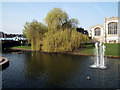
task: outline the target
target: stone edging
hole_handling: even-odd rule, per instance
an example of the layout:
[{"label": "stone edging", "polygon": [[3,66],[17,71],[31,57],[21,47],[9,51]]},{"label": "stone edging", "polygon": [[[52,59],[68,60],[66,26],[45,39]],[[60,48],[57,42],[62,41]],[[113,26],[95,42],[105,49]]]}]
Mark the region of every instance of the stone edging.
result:
[{"label": "stone edging", "polygon": [[[70,54],[79,55],[90,56],[94,56],[94,54],[82,54],[76,53],[72,53]],[[120,58],[120,56],[115,56],[109,55],[105,55],[105,57],[110,58]]]},{"label": "stone edging", "polygon": [[1,64],[0,65],[0,66],[5,64],[9,62],[9,59],[4,57],[0,57],[1,58],[0,62],[1,61],[4,59],[6,59],[6,61],[5,61]]}]

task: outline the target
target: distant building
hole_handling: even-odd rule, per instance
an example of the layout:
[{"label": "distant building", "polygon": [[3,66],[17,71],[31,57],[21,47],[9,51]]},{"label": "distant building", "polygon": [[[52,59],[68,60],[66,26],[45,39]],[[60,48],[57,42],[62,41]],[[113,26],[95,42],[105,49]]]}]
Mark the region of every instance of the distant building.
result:
[{"label": "distant building", "polygon": [[0,31],[0,38],[12,38],[17,36],[20,37],[24,37],[24,35],[22,34],[8,34]]},{"label": "distant building", "polygon": [[104,26],[100,25],[97,24],[97,25],[90,27],[90,31],[89,35],[92,39],[92,42],[97,42],[98,41],[99,42],[100,41],[100,37],[102,37],[102,41],[105,43],[120,43],[120,32],[118,32],[118,17],[114,17],[108,18],[104,17]]}]

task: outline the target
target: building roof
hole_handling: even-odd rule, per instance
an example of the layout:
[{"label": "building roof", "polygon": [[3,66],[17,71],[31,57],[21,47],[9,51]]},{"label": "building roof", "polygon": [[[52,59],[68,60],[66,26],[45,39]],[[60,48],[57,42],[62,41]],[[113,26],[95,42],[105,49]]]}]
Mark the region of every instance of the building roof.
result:
[{"label": "building roof", "polygon": [[104,26],[102,25],[96,24],[98,25],[91,26],[90,29],[97,27],[101,27],[104,28]]},{"label": "building roof", "polygon": [[120,18],[114,16],[110,18],[105,18],[108,20],[106,21],[117,20]]}]

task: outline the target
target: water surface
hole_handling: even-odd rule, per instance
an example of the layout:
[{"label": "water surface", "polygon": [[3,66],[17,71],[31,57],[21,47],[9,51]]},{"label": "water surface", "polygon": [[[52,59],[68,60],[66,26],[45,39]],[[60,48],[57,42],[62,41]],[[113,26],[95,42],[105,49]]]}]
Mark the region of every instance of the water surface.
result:
[{"label": "water surface", "polygon": [[[22,51],[21,52],[23,53],[19,54],[17,54],[11,53],[14,51],[3,51],[3,57],[9,58],[10,62],[9,66],[3,70],[2,75],[3,82],[2,83],[3,88],[56,88],[54,87],[61,88],[62,87],[67,88],[118,88],[118,61],[120,64],[120,60],[118,59],[109,58],[105,58],[105,62],[107,66],[108,67],[104,70],[100,69],[93,69],[88,66],[93,65],[94,57],[88,56],[82,56],[63,54],[47,54],[38,52]],[[88,76],[92,78],[93,79],[89,80],[85,77],[89,77]]]}]

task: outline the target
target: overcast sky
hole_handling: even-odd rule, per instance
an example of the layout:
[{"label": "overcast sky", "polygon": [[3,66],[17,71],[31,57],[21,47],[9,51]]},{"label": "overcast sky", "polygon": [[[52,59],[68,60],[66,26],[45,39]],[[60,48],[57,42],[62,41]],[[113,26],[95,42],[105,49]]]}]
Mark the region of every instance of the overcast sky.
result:
[{"label": "overcast sky", "polygon": [[48,12],[54,8],[61,8],[67,12],[70,18],[75,18],[79,20],[79,27],[82,27],[88,30],[89,30],[91,26],[98,24],[104,25],[104,17],[105,15],[108,19],[109,18],[113,16],[118,16],[118,3],[116,2],[3,2],[2,5],[2,31],[6,33],[22,33],[23,27],[23,26],[25,23],[26,22],[30,22],[35,19],[39,22],[43,22],[44,24],[44,20]]}]

